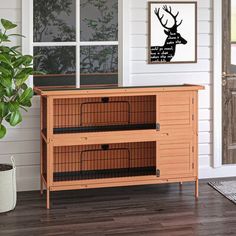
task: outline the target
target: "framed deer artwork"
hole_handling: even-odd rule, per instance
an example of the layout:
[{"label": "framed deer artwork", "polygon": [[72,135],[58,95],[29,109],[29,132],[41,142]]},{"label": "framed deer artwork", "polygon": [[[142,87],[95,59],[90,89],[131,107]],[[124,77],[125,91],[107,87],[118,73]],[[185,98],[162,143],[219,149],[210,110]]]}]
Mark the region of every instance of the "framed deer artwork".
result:
[{"label": "framed deer artwork", "polygon": [[175,2],[173,1],[169,2],[163,1],[155,2],[149,2],[149,39],[148,62],[149,64],[168,63],[197,63],[197,2]]}]

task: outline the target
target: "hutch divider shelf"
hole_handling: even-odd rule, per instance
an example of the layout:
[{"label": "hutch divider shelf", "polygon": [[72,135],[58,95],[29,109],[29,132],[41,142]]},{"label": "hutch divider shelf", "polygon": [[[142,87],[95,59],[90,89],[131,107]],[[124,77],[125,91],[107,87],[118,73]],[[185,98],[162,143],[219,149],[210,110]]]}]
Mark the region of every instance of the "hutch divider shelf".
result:
[{"label": "hutch divider shelf", "polygon": [[198,198],[198,91],[205,87],[194,85],[182,85],[182,86],[122,88],[85,90],[81,89],[34,89],[41,97],[41,195],[45,186],[47,190],[47,208],[50,209],[50,192],[53,191],[136,185],[194,181],[196,185],[195,197]]}]

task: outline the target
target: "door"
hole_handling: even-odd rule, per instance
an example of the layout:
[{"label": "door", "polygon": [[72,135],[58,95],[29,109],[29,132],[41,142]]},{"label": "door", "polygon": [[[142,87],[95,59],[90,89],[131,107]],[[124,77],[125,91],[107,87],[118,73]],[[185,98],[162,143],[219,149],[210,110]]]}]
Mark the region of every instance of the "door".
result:
[{"label": "door", "polygon": [[223,164],[236,164],[236,0],[222,0],[223,12],[223,22],[222,26],[223,32],[223,68],[222,84],[223,100],[222,108],[223,112]]},{"label": "door", "polygon": [[176,140],[160,141],[158,144],[159,156],[158,163],[158,167],[160,171],[160,177],[165,178],[172,178],[189,177],[193,177],[195,172],[194,148],[193,141],[188,139],[189,140],[184,140],[178,139],[180,140]]},{"label": "door", "polygon": [[158,142],[157,151],[158,149],[157,162],[157,166],[160,171],[160,178],[168,178],[193,177],[195,172],[194,147],[194,123],[195,125],[194,108],[195,105],[193,93],[192,91],[181,91],[179,92],[163,92],[158,95],[158,99],[159,109],[157,109],[158,115],[158,121],[160,125],[161,132],[165,132],[169,133],[168,140],[164,138]]}]

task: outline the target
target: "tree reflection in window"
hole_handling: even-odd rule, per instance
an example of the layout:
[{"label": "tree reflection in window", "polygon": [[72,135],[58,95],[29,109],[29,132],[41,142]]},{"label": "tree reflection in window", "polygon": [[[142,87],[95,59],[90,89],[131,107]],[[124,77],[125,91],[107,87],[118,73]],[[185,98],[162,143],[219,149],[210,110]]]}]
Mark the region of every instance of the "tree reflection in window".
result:
[{"label": "tree reflection in window", "polygon": [[81,70],[81,84],[84,85],[89,84],[87,85],[96,84],[110,84],[114,85],[118,84],[118,46],[82,46],[81,49],[81,55],[80,57],[81,61],[80,63],[81,67],[80,72]]},{"label": "tree reflection in window", "polygon": [[81,47],[81,73],[117,73],[118,69],[118,50],[117,46],[83,46],[85,47]]},{"label": "tree reflection in window", "polygon": [[74,74],[76,70],[75,64],[76,64],[75,60],[76,56],[76,51],[74,46],[58,46],[56,47],[34,47],[34,55],[39,55],[35,58],[34,63],[34,69],[38,71],[43,71],[47,73],[48,74]]},{"label": "tree reflection in window", "polygon": [[62,42],[75,41],[76,36],[75,25],[75,21],[76,17],[75,16],[75,0],[34,0],[34,42]]},{"label": "tree reflection in window", "polygon": [[76,81],[76,65],[75,67],[76,61],[76,51],[74,46],[59,46],[55,47],[34,47],[34,55],[38,55],[34,60],[34,70],[41,71],[45,73],[45,75],[34,75],[34,86],[66,86],[75,85]]},{"label": "tree reflection in window", "polygon": [[[118,0],[81,0],[81,13],[80,11],[81,18],[80,23],[81,27],[80,36],[82,41],[118,41]],[[96,84],[102,83],[103,80],[106,85],[109,79],[111,84],[118,84],[118,47],[113,45],[114,46],[85,46],[81,47],[80,54],[80,58],[81,84],[90,84],[95,81],[95,78],[98,78],[98,73],[100,77]]]},{"label": "tree reflection in window", "polygon": [[80,13],[81,17],[80,23],[81,27],[80,32],[81,37],[81,41],[118,41],[118,0],[81,0],[80,3],[81,9]]}]

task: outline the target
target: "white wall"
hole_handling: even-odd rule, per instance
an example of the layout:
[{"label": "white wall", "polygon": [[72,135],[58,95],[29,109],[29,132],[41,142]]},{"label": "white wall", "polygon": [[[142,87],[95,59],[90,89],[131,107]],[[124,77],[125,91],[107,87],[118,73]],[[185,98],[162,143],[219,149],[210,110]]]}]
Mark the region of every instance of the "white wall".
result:
[{"label": "white wall", "polygon": [[[130,75],[126,77],[125,85],[147,85],[174,84],[191,83],[205,85],[207,90],[200,92],[199,115],[199,159],[200,171],[210,167],[212,160],[212,65],[212,0],[198,0],[198,63],[194,64],[158,65],[147,65],[147,0],[127,0],[127,5],[129,5],[129,20],[128,18],[130,32],[125,32],[130,44],[129,49],[130,54],[128,63],[129,67]],[[39,103],[37,98],[35,98],[32,107],[28,113],[24,113],[24,120],[22,124],[16,128],[10,128],[7,136],[4,141],[0,141],[0,162],[4,162],[8,161],[10,155],[14,155],[17,163],[17,178],[19,190],[26,190],[37,189],[39,185]],[[21,0],[8,0],[6,1],[1,1],[0,10],[0,18],[7,18],[21,25]]]},{"label": "white wall", "polygon": [[[2,141],[0,141],[0,163],[9,162],[10,156],[14,155],[16,161],[17,169],[17,185],[19,190],[24,190],[35,189],[39,187],[39,160],[40,156],[39,153],[40,149],[39,138],[39,104],[38,99],[34,99],[32,108],[30,109],[28,113],[24,112],[23,123],[16,128],[9,127],[7,137]],[[18,29],[12,31],[14,32],[21,33],[21,0],[9,0],[5,1],[1,0],[0,7],[0,18],[5,18],[10,20],[14,22],[19,25]],[[14,45],[21,45],[21,41],[20,38],[12,40]]]}]

